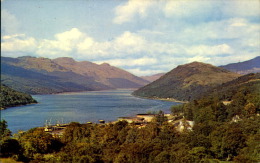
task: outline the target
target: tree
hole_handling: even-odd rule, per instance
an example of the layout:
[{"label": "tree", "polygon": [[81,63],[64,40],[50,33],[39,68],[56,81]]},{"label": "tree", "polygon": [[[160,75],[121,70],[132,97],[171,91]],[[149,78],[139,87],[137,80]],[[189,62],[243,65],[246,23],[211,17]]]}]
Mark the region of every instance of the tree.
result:
[{"label": "tree", "polygon": [[11,135],[11,131],[6,127],[8,127],[7,122],[8,121],[2,120],[0,122],[0,140],[2,140],[6,138],[9,138]]},{"label": "tree", "polygon": [[241,126],[235,123],[233,123],[229,125],[227,130],[223,137],[222,142],[221,152],[222,154],[225,158],[229,157],[233,157],[237,155],[238,155],[239,151],[246,146],[245,142],[246,138],[243,134],[241,129]]},{"label": "tree", "polygon": [[258,133],[259,134],[252,135],[248,138],[246,143],[247,145],[246,147],[242,149],[238,156],[237,155],[234,159],[235,162],[260,162],[260,155],[259,157],[260,149],[260,134]]},{"label": "tree", "polygon": [[58,151],[62,146],[62,145],[59,140],[55,139],[52,135],[43,131],[43,129],[39,128],[34,128],[24,133],[20,136],[19,141],[21,144],[24,150],[24,155],[29,158],[33,158],[34,154],[38,154],[36,153],[43,154],[50,153],[56,151]]},{"label": "tree", "polygon": [[256,112],[256,108],[254,104],[252,103],[247,103],[249,104],[245,105],[244,109],[246,110],[247,115],[249,115],[250,116],[255,114]]},{"label": "tree", "polygon": [[11,136],[11,132],[8,128],[7,121],[3,120],[1,120],[0,123],[0,152],[1,150],[0,156],[3,157],[10,157],[14,155],[17,155],[21,153],[21,147],[18,141],[9,137]]},{"label": "tree", "polygon": [[159,112],[155,117],[155,122],[156,122],[161,126],[165,121],[166,123],[168,119],[166,119],[168,118],[164,116],[164,112],[160,110]]},{"label": "tree", "polygon": [[180,115],[178,114],[183,113],[183,106],[185,105],[181,104],[183,105],[174,105],[171,107],[171,111],[173,115]]}]

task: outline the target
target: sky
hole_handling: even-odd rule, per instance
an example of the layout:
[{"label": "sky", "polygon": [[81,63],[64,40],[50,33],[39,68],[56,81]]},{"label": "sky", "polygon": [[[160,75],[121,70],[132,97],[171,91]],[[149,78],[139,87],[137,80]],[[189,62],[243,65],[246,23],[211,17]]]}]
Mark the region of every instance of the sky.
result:
[{"label": "sky", "polygon": [[33,56],[38,57],[44,57],[52,59],[60,57],[71,57],[78,61],[90,61],[99,64],[106,62],[112,65],[126,70],[138,76],[150,75],[163,72],[167,72],[179,65],[197,61],[212,64],[216,66],[245,61],[260,55],[260,0],[128,0],[130,1],[122,0],[1,0],[1,55],[8,57]]}]

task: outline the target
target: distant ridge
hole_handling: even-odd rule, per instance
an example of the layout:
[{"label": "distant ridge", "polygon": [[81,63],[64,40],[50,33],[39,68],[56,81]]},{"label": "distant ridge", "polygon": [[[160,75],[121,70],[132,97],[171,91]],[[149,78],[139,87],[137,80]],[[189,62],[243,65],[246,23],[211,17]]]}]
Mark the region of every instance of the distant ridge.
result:
[{"label": "distant ridge", "polygon": [[141,78],[143,78],[145,80],[152,82],[158,79],[166,73],[159,73],[157,74],[156,74],[148,76],[141,76]]},{"label": "distant ridge", "polygon": [[104,63],[100,65],[90,62],[86,61],[78,62],[74,60],[71,58],[66,58],[62,57],[64,58],[58,58],[53,60],[55,63],[75,73],[93,78],[94,80],[108,86],[112,88],[135,88],[143,86],[148,83],[147,81],[119,68],[112,66],[107,63]]},{"label": "distant ridge", "polygon": [[167,73],[163,76],[157,80],[133,92],[133,96],[134,95],[142,97],[155,98],[172,98],[183,101],[189,101],[195,99],[208,90],[213,87],[234,79],[240,76],[240,75],[218,67],[212,66],[212,65],[199,62],[192,62],[192,63],[181,65]]},{"label": "distant ridge", "polygon": [[86,61],[78,62],[71,58],[66,58],[66,57],[54,59],[30,57],[29,55],[24,57],[13,58],[7,57],[1,57],[1,83],[11,87],[17,90],[31,94],[43,94],[56,93],[76,91],[92,91],[109,89],[126,88],[138,88],[148,83],[149,82],[145,80],[133,75],[126,71],[109,65],[105,63],[100,65],[90,62]]},{"label": "distant ridge", "polygon": [[241,74],[255,73],[260,72],[260,56],[256,57],[250,60],[242,62],[237,63],[233,63],[221,66],[218,66],[224,68],[233,72],[235,72]]}]

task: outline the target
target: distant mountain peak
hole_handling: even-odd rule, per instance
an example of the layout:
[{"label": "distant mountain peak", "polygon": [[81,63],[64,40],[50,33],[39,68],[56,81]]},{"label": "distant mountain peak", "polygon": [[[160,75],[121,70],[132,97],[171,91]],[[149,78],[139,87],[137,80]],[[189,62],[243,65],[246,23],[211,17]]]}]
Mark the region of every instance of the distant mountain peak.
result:
[{"label": "distant mountain peak", "polygon": [[255,73],[260,72],[260,56],[258,56],[254,58],[253,59],[241,62],[228,64],[223,66],[218,66],[226,69],[227,69],[227,70],[241,74]]},{"label": "distant mountain peak", "polygon": [[60,57],[53,60],[56,61],[57,61],[65,63],[75,63],[76,62],[73,58],[67,57]]},{"label": "distant mountain peak", "polygon": [[112,66],[110,64],[106,63],[102,63],[101,66]]},{"label": "distant mountain peak", "polygon": [[196,61],[182,65],[177,66],[180,67],[193,67],[198,69],[204,67],[215,67],[216,69],[216,67],[210,64]]},{"label": "distant mountain peak", "polygon": [[27,56],[20,56],[22,57],[18,57],[18,59],[22,59],[31,58],[35,58],[37,57]]}]

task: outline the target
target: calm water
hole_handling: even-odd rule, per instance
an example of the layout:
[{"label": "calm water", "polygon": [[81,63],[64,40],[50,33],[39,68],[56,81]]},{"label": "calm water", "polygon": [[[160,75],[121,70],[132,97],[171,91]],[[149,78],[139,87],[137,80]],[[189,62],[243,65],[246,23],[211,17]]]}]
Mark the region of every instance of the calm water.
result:
[{"label": "calm water", "polygon": [[165,101],[153,100],[137,98],[131,95],[132,90],[113,90],[111,91],[84,92],[76,93],[61,94],[51,95],[36,95],[32,96],[40,103],[31,105],[10,108],[1,111],[1,117],[8,122],[8,127],[13,133],[17,133],[18,130],[27,130],[31,128],[40,126],[44,126],[46,120],[51,120],[51,124],[55,124],[57,121],[67,123],[74,121],[82,123],[85,123],[89,121],[94,122],[98,122],[101,118],[107,122],[117,120],[118,117],[123,116],[133,116],[140,113],[146,113],[149,111],[157,111],[162,110],[167,113],[170,112],[169,108],[177,103]]}]

